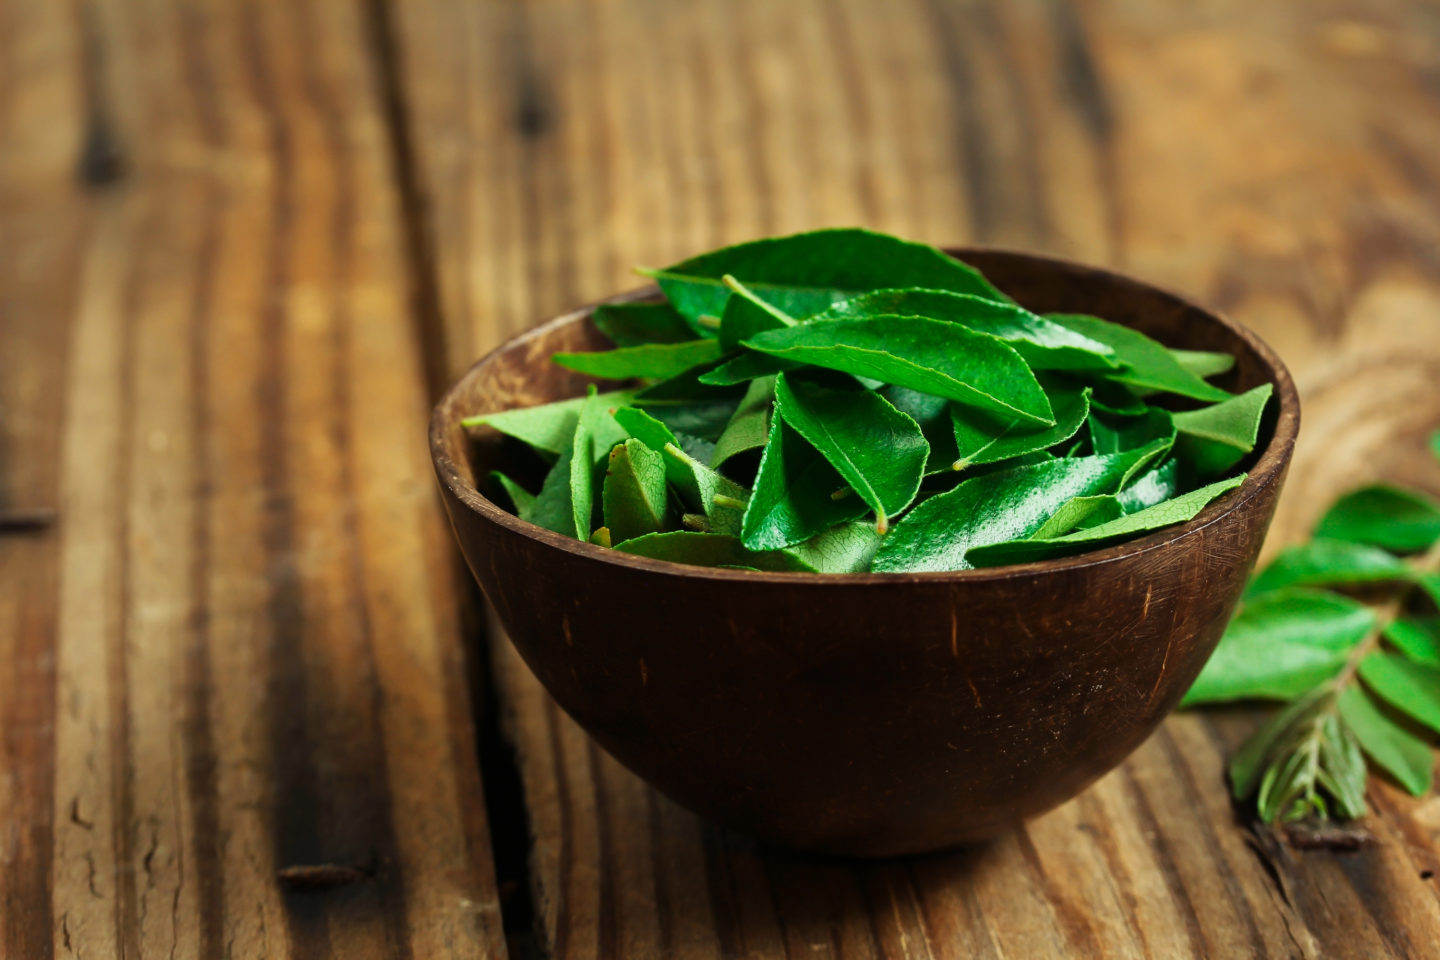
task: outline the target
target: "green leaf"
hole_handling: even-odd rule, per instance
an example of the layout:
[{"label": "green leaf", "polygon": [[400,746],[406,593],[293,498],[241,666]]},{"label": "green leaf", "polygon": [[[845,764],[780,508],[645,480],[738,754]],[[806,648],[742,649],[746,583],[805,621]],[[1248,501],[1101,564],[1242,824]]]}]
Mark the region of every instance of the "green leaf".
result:
[{"label": "green leaf", "polygon": [[753,551],[748,549],[735,537],[723,534],[686,531],[647,534],[616,544],[614,549],[629,554],[674,562],[707,567],[741,567],[769,571],[805,571],[805,567],[799,559],[782,551]]},{"label": "green leaf", "polygon": [[1434,731],[1440,732],[1440,670],[1389,653],[1377,652],[1367,656],[1360,662],[1359,673],[1372,692],[1391,706]]},{"label": "green leaf", "polygon": [[1369,693],[1357,686],[1349,686],[1339,695],[1338,704],[1341,717],[1353,732],[1367,755],[1393,776],[1398,783],[1413,795],[1420,796],[1428,792],[1432,784],[1434,753],[1429,745],[1387,714]]},{"label": "green leaf", "polygon": [[1228,400],[1200,409],[1173,414],[1172,418],[1177,432],[1176,455],[1192,465],[1201,477],[1213,477],[1231,470],[1255,445],[1263,412],[1273,390],[1272,384],[1265,384]]},{"label": "green leaf", "polygon": [[688,507],[703,514],[713,532],[739,536],[743,519],[750,494],[742,487],[687,454],[673,443],[664,448],[666,475]]},{"label": "green leaf", "polygon": [[710,462],[711,467],[718,467],[737,454],[764,446],[769,435],[769,423],[775,391],[775,378],[763,377],[751,381],[747,391],[716,442]]},{"label": "green leaf", "polygon": [[[1114,495],[1099,495],[1071,498],[1033,534],[1030,540],[1041,541],[1063,536],[1077,530],[1095,526],[1120,518],[1124,513],[1123,507]],[[975,554],[1002,546],[998,544],[988,547],[976,548],[968,557],[975,563]]]},{"label": "green leaf", "polygon": [[1260,787],[1263,775],[1274,759],[1278,748],[1287,742],[1295,729],[1310,723],[1317,714],[1333,706],[1333,696],[1330,688],[1323,687],[1314,689],[1287,706],[1263,725],[1243,743],[1228,765],[1233,797],[1237,800],[1244,800],[1254,795]]},{"label": "green leaf", "polygon": [[956,454],[952,463],[953,469],[963,470],[973,464],[996,462],[1047,448],[1071,438],[1085,422],[1089,412],[1090,389],[1072,381],[1043,376],[1040,381],[1048,396],[1055,422],[1053,426],[1036,429],[1032,422],[999,417],[973,407],[952,404],[950,408]]},{"label": "green leaf", "polygon": [[1338,715],[1338,702],[1337,714],[1326,717],[1322,723],[1320,734],[1320,760],[1314,779],[1333,798],[1337,812],[1342,819],[1356,819],[1366,813],[1365,788],[1368,773],[1360,743],[1354,732]]},{"label": "green leaf", "polygon": [[605,524],[609,529],[612,542],[620,542],[642,535],[661,531],[665,525],[667,510],[666,470],[663,456],[637,439],[630,439],[612,448],[603,488],[603,513]]},{"label": "green leaf", "polygon": [[633,407],[622,407],[612,411],[616,420],[630,436],[640,440],[653,450],[662,451],[667,444],[675,444],[690,456],[705,462],[712,457],[715,447],[713,442],[685,433],[677,434],[665,423],[644,410]]},{"label": "green leaf", "polygon": [[588,375],[607,379],[650,378],[662,379],[675,376],[698,366],[718,360],[723,352],[718,341],[702,339],[675,343],[655,343],[619,348],[609,351],[553,354],[554,363]]},{"label": "green leaf", "polygon": [[898,410],[917,422],[929,447],[925,470],[927,476],[938,473],[950,471],[957,455],[950,400],[903,387],[885,386],[878,392]]},{"label": "green leaf", "polygon": [[631,302],[627,303],[603,304],[595,308],[592,319],[597,328],[620,347],[627,347],[650,343],[679,343],[693,339],[695,334],[685,320],[670,304],[662,302]]},{"label": "green leaf", "polygon": [[1021,563],[1082,552],[1113,542],[1135,538],[1141,534],[1191,520],[1213,500],[1242,483],[1244,479],[1243,475],[1214,483],[1178,497],[1124,516],[1058,536],[1043,538],[1038,536],[974,548],[965,556],[974,566],[988,566]]},{"label": "green leaf", "polygon": [[1440,539],[1440,504],[1421,493],[1387,485],[1379,484],[1358,489],[1340,498],[1321,519],[1315,530],[1315,536],[1363,543],[1398,552],[1423,551]]},{"label": "green leaf", "polygon": [[1156,407],[1147,407],[1141,416],[1116,416],[1097,411],[1090,415],[1088,424],[1092,448],[1096,454],[1110,454],[1147,446],[1162,438],[1173,441],[1176,436],[1176,427],[1170,412]]},{"label": "green leaf", "polygon": [[[753,491],[743,518],[743,539],[746,546],[756,550],[779,549],[803,542],[839,523],[857,519],[868,512],[864,501],[850,493],[845,480],[826,458],[785,422],[782,416],[773,416],[771,422],[769,438],[762,456]],[[842,492],[850,495],[835,496]]]},{"label": "green leaf", "polygon": [[799,368],[805,364],[783,360],[777,357],[745,349],[740,355],[701,375],[699,379],[701,383],[714,386],[728,386],[741,384],[754,379],[772,376],[778,373]]},{"label": "green leaf", "polygon": [[1440,608],[1440,573],[1430,572],[1422,572],[1417,574],[1412,574],[1414,583],[1429,596],[1435,607]]},{"label": "green leaf", "polygon": [[575,535],[578,539],[589,539],[596,491],[604,462],[614,446],[626,439],[626,433],[610,414],[606,403],[591,384],[585,403],[581,409],[573,440],[570,468],[570,492]]},{"label": "green leaf", "polygon": [[1177,349],[1172,348],[1170,352],[1172,356],[1181,367],[1196,376],[1205,379],[1227,372],[1234,368],[1235,360],[1233,355],[1226,353]]},{"label": "green leaf", "polygon": [[969,294],[911,288],[880,290],[837,303],[813,318],[811,322],[838,319],[861,319],[879,316],[917,316],[961,324],[974,331],[990,334],[1008,342],[1036,370],[1112,370],[1118,365],[1111,348],[1014,304]]},{"label": "green leaf", "polygon": [[759,298],[734,277],[727,274],[722,280],[732,293],[726,304],[719,328],[719,343],[726,352],[736,349],[742,341],[765,331],[793,326],[797,323],[796,319]]},{"label": "green leaf", "polygon": [[1208,663],[1182,701],[1182,706],[1245,699],[1293,699],[1339,672],[1356,645],[1365,639],[1376,623],[1374,613],[1364,605],[1349,598],[1327,592],[1297,588],[1270,593],[1245,603],[1226,631]]},{"label": "green leaf", "polygon": [[791,381],[782,373],[775,383],[776,414],[824,456],[876,515],[879,532],[888,530],[888,519],[906,508],[918,493],[928,454],[928,446],[917,423],[874,392],[866,390],[847,392],[832,390],[799,380]]},{"label": "green leaf", "polygon": [[547,474],[532,506],[528,519],[538,526],[569,537],[577,537],[571,484],[572,476],[573,444],[563,450]]},{"label": "green leaf", "polygon": [[662,451],[667,444],[679,444],[677,437],[666,424],[641,409],[633,407],[621,407],[613,410],[612,414],[618,424],[632,437],[639,440],[653,450]]},{"label": "green leaf", "polygon": [[[461,421],[464,427],[488,426],[500,432],[523,441],[538,450],[557,455],[571,446],[581,409],[587,400],[584,396],[542,405],[468,417]],[[614,391],[599,395],[603,402],[613,407],[629,402],[634,391]]]},{"label": "green leaf", "polygon": [[1434,617],[1421,618],[1413,617],[1402,617],[1391,622],[1385,627],[1384,637],[1394,648],[1412,661],[1440,669],[1440,618]]},{"label": "green leaf", "polygon": [[884,317],[861,320],[836,320],[765,332],[745,342],[747,347],[770,354],[914,389],[1045,426],[1056,423],[1047,396],[1021,357],[1005,342],[986,334],[975,333],[959,325],[918,317]]},{"label": "green leaf", "polygon": [[1180,364],[1166,347],[1136,330],[1091,316],[1074,314],[1048,314],[1048,318],[1088,338],[1108,344],[1123,365],[1121,371],[1107,375],[1111,380],[1146,391],[1163,391],[1201,400],[1220,401],[1230,398],[1231,394],[1209,384]]},{"label": "green leaf", "polygon": [[536,497],[503,472],[496,470],[489,473],[490,479],[502,488],[510,500],[514,508],[514,512],[522,519],[529,519],[529,514],[533,509]]},{"label": "green leaf", "polygon": [[1298,585],[1323,586],[1340,586],[1408,579],[1411,575],[1410,568],[1401,560],[1378,548],[1339,540],[1315,539],[1310,542],[1287,548],[1253,578],[1245,592],[1246,597],[1254,597],[1271,590]]},{"label": "green leaf", "polygon": [[918,503],[893,529],[877,553],[872,568],[878,572],[901,572],[969,569],[966,552],[978,546],[1029,537],[1071,497],[1114,493],[1131,473],[1159,454],[1159,448],[1106,456],[1058,459],[965,480],[951,490]]},{"label": "green leaf", "polygon": [[1134,513],[1178,496],[1178,463],[1172,457],[1160,465],[1144,472],[1128,486],[1120,491],[1116,496],[1126,513]]},{"label": "green leaf", "polygon": [[1364,793],[1366,770],[1359,743],[1354,734],[1340,718],[1333,693],[1327,689],[1315,703],[1270,736],[1264,760],[1264,773],[1260,777],[1256,802],[1260,818],[1267,822],[1296,820],[1314,816],[1324,819],[1331,815],[1325,796],[1331,797],[1337,817],[1351,819],[1365,814]]},{"label": "green leaf", "polygon": [[792,547],[786,548],[783,552],[795,558],[799,565],[808,570],[821,573],[860,573],[868,570],[874,554],[883,539],[871,523],[860,521],[840,524]]},{"label": "green leaf", "polygon": [[830,304],[866,292],[887,287],[922,287],[974,294],[996,300],[1007,300],[979,272],[932,247],[861,229],[841,228],[752,241],[710,252],[658,271],[641,271],[655,279],[674,306],[695,324],[703,316],[722,317],[731,292],[722,279],[727,273],[741,279],[756,295],[795,318],[804,318],[825,310]]}]

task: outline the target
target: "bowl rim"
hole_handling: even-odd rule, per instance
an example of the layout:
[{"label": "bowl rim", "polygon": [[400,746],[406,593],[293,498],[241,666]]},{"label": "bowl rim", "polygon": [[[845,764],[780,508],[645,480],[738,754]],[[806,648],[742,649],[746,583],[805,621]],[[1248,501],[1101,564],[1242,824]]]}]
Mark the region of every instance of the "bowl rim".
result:
[{"label": "bowl rim", "polygon": [[909,582],[938,583],[979,583],[1074,571],[1137,557],[1202,533],[1279,481],[1287,467],[1299,429],[1300,405],[1297,388],[1287,367],[1270,346],[1250,329],[1177,293],[1107,269],[1031,252],[988,246],[941,247],[956,260],[974,254],[1029,260],[1036,268],[1094,275],[1113,282],[1144,288],[1173,300],[1177,306],[1199,311],[1246,343],[1270,370],[1279,406],[1274,431],[1241,486],[1221,496],[1188,522],[1104,548],[1042,561],[952,571],[872,572],[847,574],[719,569],[633,555],[556,533],[524,520],[497,505],[464,479],[453,458],[446,438],[449,421],[446,414],[470,379],[497,355],[592,313],[598,305],[647,299],[660,293],[658,286],[650,285],[618,294],[565,313],[506,340],[474,362],[444,392],[432,410],[429,427],[429,444],[436,475],[456,500],[490,522],[537,543],[582,558],[653,574],[708,580],[789,585],[892,586]]}]

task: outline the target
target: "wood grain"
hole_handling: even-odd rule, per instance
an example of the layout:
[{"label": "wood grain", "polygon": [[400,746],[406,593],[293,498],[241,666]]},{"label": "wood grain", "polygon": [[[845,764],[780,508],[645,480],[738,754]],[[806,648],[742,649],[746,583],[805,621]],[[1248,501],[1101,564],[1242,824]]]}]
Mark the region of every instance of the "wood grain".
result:
[{"label": "wood grain", "polygon": [[411,276],[366,10],[352,3],[6,2],[0,5],[0,223],[4,350],[0,352],[0,509],[58,508],[51,528],[0,537],[0,683],[5,957],[440,957],[504,956],[448,541],[433,496],[422,438],[428,394],[409,299]]},{"label": "wood grain", "polygon": [[[982,242],[1030,247],[1103,263],[1191,293],[1257,329],[1291,364],[1306,400],[1306,425],[1270,548],[1301,534],[1334,491],[1380,474],[1440,490],[1421,440],[1440,421],[1437,235],[1440,231],[1440,102],[1434,93],[1440,22],[1416,0],[1310,3],[915,0],[881,5],[855,0],[737,0],[729,5],[610,0],[454,4],[420,0],[394,5],[401,75],[452,372],[504,337],[562,310],[631,285],[629,264],[661,264],[712,245],[766,233],[857,222],[941,243]],[[1254,717],[1228,713],[1177,715],[1124,765],[1079,798],[992,846],[947,857],[858,868],[769,852],[705,826],[650,792],[598,750],[553,705],[506,644],[492,649],[520,757],[534,843],[531,877],[541,941],[551,956],[1431,956],[1440,940],[1440,888],[1435,879],[1440,801],[1408,799],[1383,782],[1371,787],[1373,843],[1354,853],[1295,849],[1238,821],[1222,784],[1223,759],[1252,727]]]}]

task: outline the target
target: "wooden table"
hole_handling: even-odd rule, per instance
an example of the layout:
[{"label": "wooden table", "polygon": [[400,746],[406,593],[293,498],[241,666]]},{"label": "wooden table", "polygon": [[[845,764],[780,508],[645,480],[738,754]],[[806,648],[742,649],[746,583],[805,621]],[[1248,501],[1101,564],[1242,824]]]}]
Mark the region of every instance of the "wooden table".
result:
[{"label": "wooden table", "polygon": [[144,0],[0,0],[0,954],[6,957],[657,957],[1440,956],[1440,802],[1371,784],[1370,843],[1354,853],[1298,849],[1236,817],[1222,782],[1223,759],[1254,722],[1248,714],[1181,715],[1080,798],[987,847],[952,855],[858,866],[769,851],[706,825],[652,793],[593,746],[554,706],[504,642],[482,643],[477,600],[454,560],[423,446],[428,397],[486,348],[553,313],[635,283],[627,270],[760,234],[855,222],[940,243],[979,242],[1033,248],[1112,265],[1198,296],[1259,330],[1289,360],[1305,395],[1305,430],[1270,547],[1302,533],[1334,490],[1378,475],[1440,489],[1421,442],[1440,418],[1440,14],[1422,0],[892,0]]}]

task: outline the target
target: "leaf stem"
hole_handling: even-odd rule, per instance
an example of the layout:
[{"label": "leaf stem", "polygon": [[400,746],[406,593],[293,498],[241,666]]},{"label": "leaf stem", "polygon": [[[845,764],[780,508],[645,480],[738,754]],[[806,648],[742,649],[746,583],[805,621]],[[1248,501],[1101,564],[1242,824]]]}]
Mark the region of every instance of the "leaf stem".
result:
[{"label": "leaf stem", "polygon": [[[1386,601],[1375,608],[1375,624],[1365,638],[1355,647],[1343,668],[1330,683],[1336,693],[1343,691],[1353,680],[1363,659],[1379,648],[1386,629],[1403,614],[1418,585],[1416,581],[1410,581]],[[1440,539],[1424,553],[1408,562],[1415,575],[1440,572]]]}]

